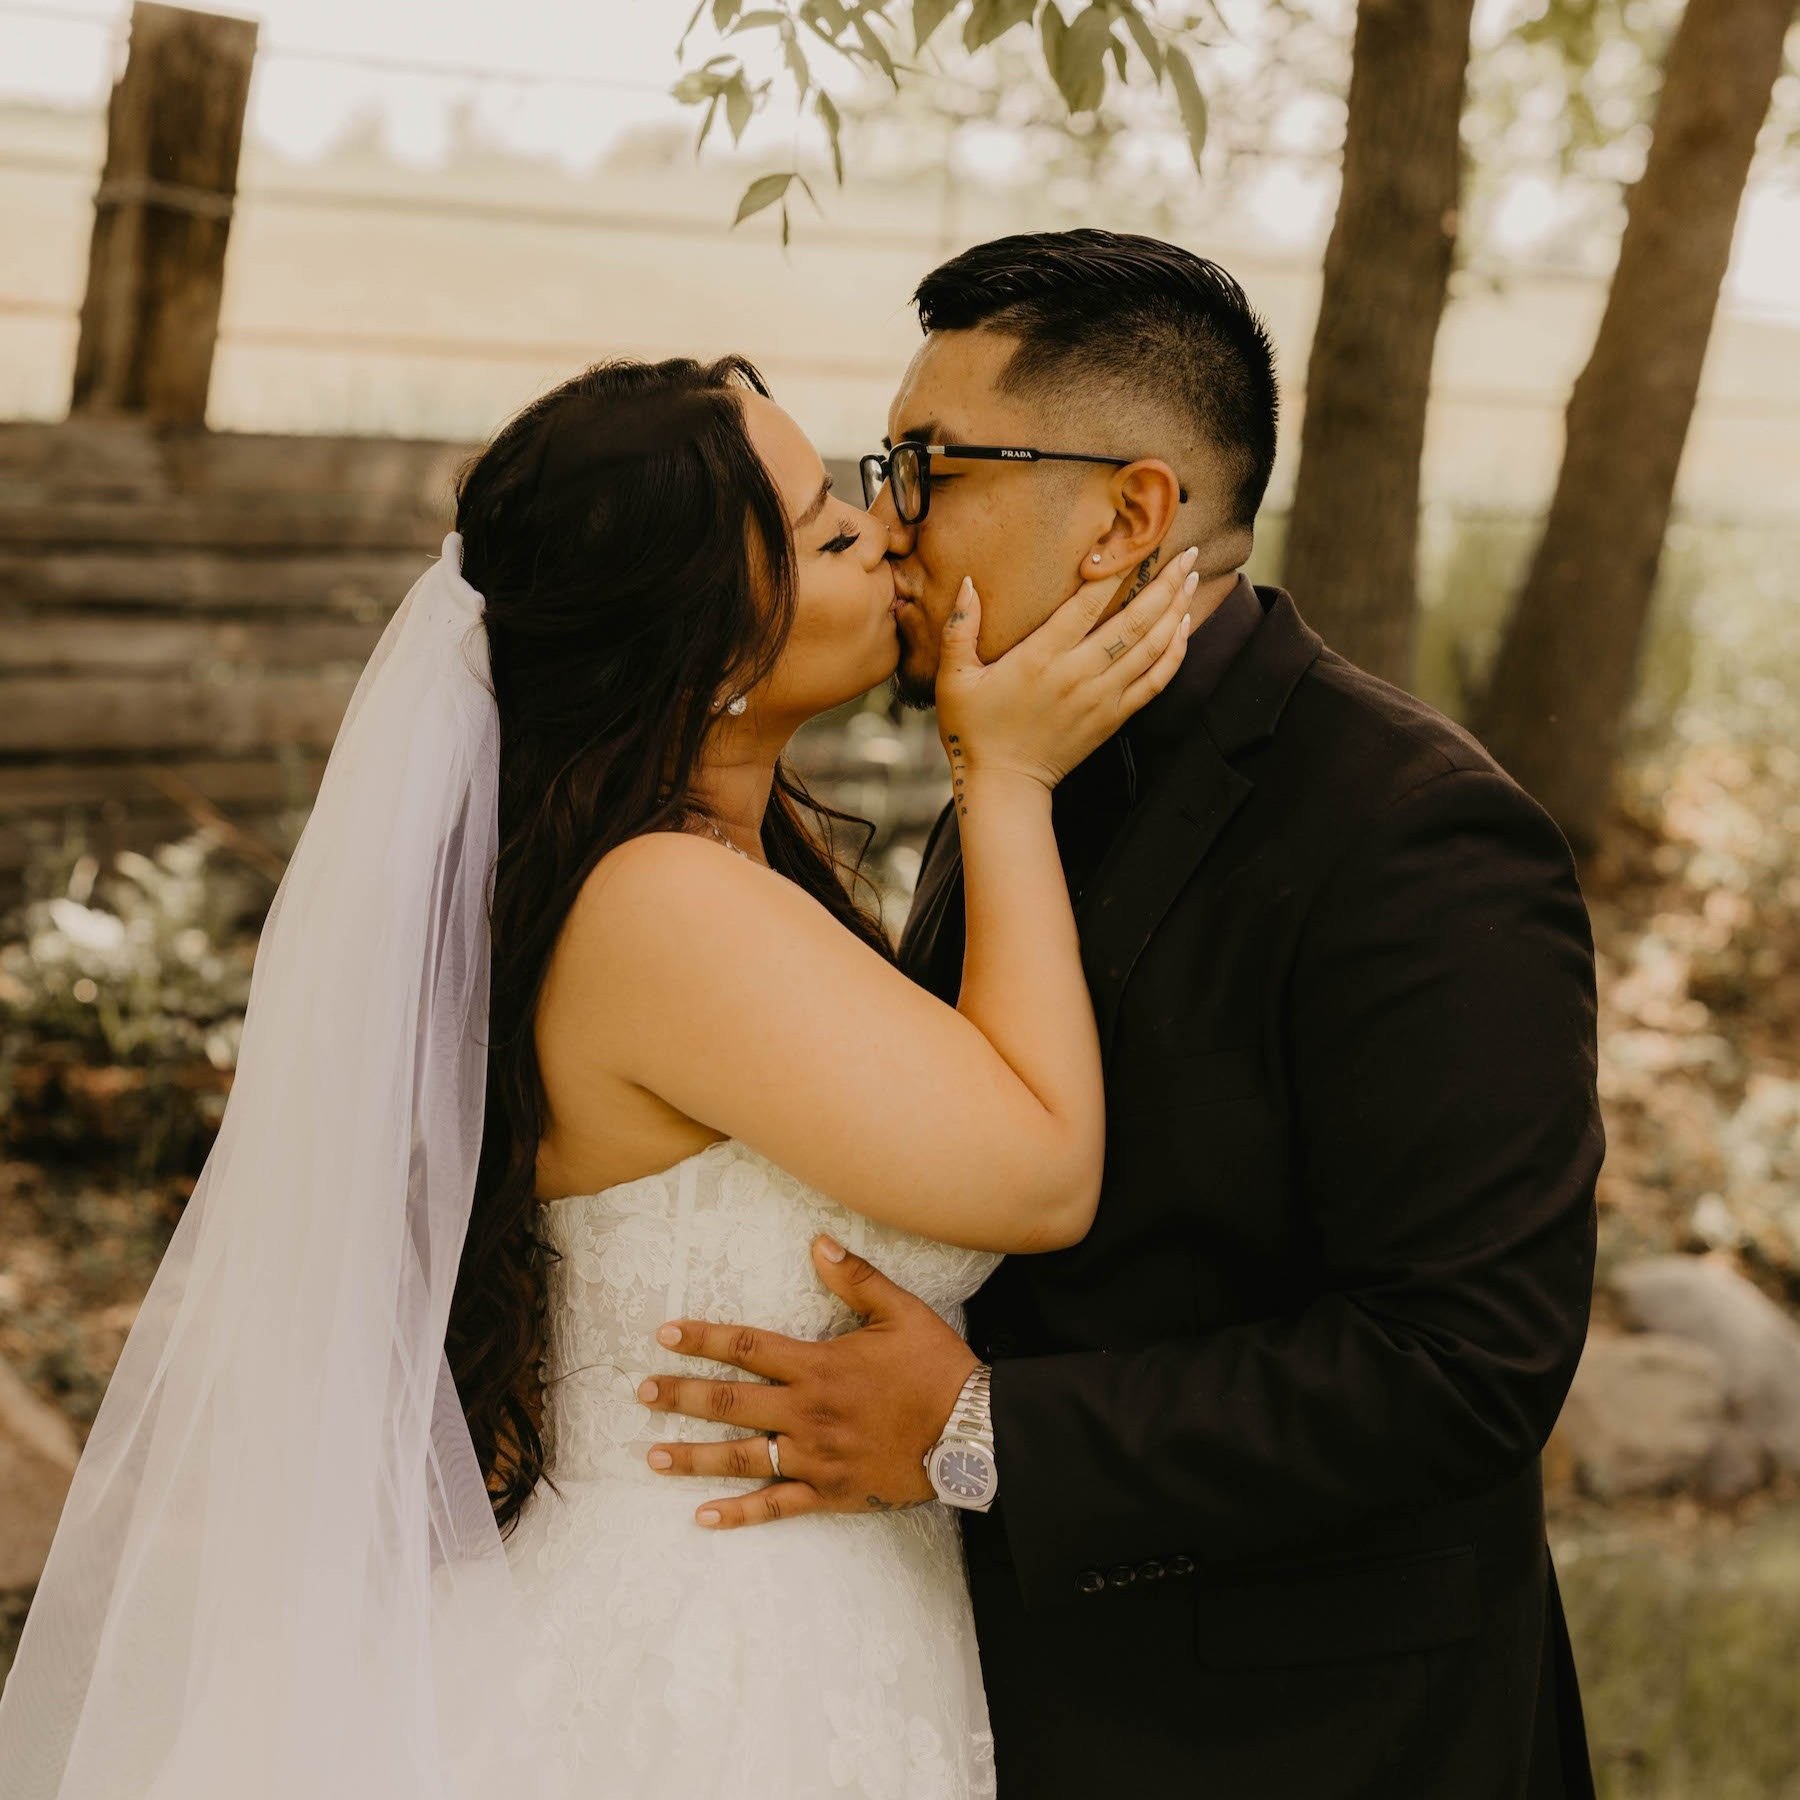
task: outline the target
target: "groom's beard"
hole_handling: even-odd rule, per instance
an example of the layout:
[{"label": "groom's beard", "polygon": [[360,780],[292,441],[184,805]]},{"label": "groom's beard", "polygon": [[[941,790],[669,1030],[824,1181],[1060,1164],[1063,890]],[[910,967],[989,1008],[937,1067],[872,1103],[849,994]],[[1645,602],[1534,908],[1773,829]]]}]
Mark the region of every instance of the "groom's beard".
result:
[{"label": "groom's beard", "polygon": [[921,711],[929,710],[935,706],[935,669],[927,680],[909,670],[909,657],[903,654],[892,678],[894,692],[901,705],[908,710]]},{"label": "groom's beard", "polygon": [[921,675],[913,667],[913,647],[902,637],[900,641],[900,665],[895,671],[895,696],[902,705],[914,713],[928,713],[938,702],[938,671],[932,670],[930,675]]}]

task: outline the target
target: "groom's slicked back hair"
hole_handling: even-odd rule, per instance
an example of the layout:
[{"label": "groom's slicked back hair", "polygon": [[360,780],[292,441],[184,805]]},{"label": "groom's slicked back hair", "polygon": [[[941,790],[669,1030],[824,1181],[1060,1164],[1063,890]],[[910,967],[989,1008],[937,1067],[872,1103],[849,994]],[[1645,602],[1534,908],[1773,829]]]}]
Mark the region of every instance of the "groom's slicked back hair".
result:
[{"label": "groom's slicked back hair", "polygon": [[924,331],[982,328],[1020,340],[997,383],[1001,391],[1019,396],[1085,395],[1104,405],[1106,397],[1137,395],[1177,409],[1196,433],[1219,452],[1232,470],[1230,525],[1251,528],[1268,483],[1276,451],[1278,395],[1271,339],[1238,283],[1219,264],[1159,239],[1086,228],[1003,237],[968,249],[926,275],[913,296]]}]

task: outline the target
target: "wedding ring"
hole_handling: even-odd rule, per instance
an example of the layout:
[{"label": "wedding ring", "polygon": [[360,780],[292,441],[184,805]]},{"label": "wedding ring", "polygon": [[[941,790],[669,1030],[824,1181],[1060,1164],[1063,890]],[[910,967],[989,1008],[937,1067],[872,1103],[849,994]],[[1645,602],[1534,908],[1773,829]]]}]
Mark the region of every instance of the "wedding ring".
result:
[{"label": "wedding ring", "polygon": [[768,1433],[767,1438],[772,1478],[779,1480],[782,1476],[776,1433]]}]

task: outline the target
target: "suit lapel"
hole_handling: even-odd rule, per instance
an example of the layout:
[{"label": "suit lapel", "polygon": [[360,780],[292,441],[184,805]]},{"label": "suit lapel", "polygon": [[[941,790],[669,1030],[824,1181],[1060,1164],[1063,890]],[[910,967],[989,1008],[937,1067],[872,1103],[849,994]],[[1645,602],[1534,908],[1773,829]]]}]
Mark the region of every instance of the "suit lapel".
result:
[{"label": "suit lapel", "polygon": [[1109,1064],[1122,994],[1140,953],[1169,908],[1253,785],[1227,762],[1203,727],[1182,745],[1148,793],[1129,811],[1075,909],[1084,969],[1095,1009],[1104,1064]]},{"label": "suit lapel", "polygon": [[[959,906],[962,888],[960,846],[952,803],[947,803],[935,824],[926,845],[915,891],[896,951],[897,963],[912,980],[943,997],[940,985],[933,980],[938,935],[945,909],[954,900]],[[947,1003],[954,1004],[957,994],[951,993]]]},{"label": "suit lapel", "polygon": [[1124,989],[1144,947],[1255,784],[1230,759],[1272,734],[1297,683],[1322,650],[1321,640],[1303,623],[1287,593],[1269,589],[1263,621],[1199,710],[1199,715],[1153,784],[1129,812],[1086,889],[1076,913],[1085,970],[1094,1003],[1104,1061],[1109,1063]]},{"label": "suit lapel", "polygon": [[[1126,816],[1076,908],[1084,969],[1093,998],[1104,1060],[1109,1060],[1123,992],[1141,952],[1171,906],[1254,785],[1229,759],[1272,733],[1295,686],[1322,649],[1321,640],[1301,619],[1287,594],[1275,589],[1256,632],[1230,667],[1154,783]],[[934,830],[900,947],[901,966],[928,986],[941,920],[962,895],[960,839],[948,806]]]}]

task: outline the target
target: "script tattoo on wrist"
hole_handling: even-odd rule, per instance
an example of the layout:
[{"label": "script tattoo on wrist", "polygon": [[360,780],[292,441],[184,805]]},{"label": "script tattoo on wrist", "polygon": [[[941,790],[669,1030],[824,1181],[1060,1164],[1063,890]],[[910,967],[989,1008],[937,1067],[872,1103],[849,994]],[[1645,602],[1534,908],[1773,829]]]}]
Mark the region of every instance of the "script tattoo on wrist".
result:
[{"label": "script tattoo on wrist", "polygon": [[909,1509],[926,1503],[922,1501],[911,1501],[896,1503],[887,1501],[875,1494],[865,1495],[865,1504],[870,1511],[879,1512],[890,1512]]},{"label": "script tattoo on wrist", "polygon": [[951,733],[947,739],[953,766],[953,786],[955,800],[959,816],[968,817],[965,789],[965,759],[958,734]]}]

